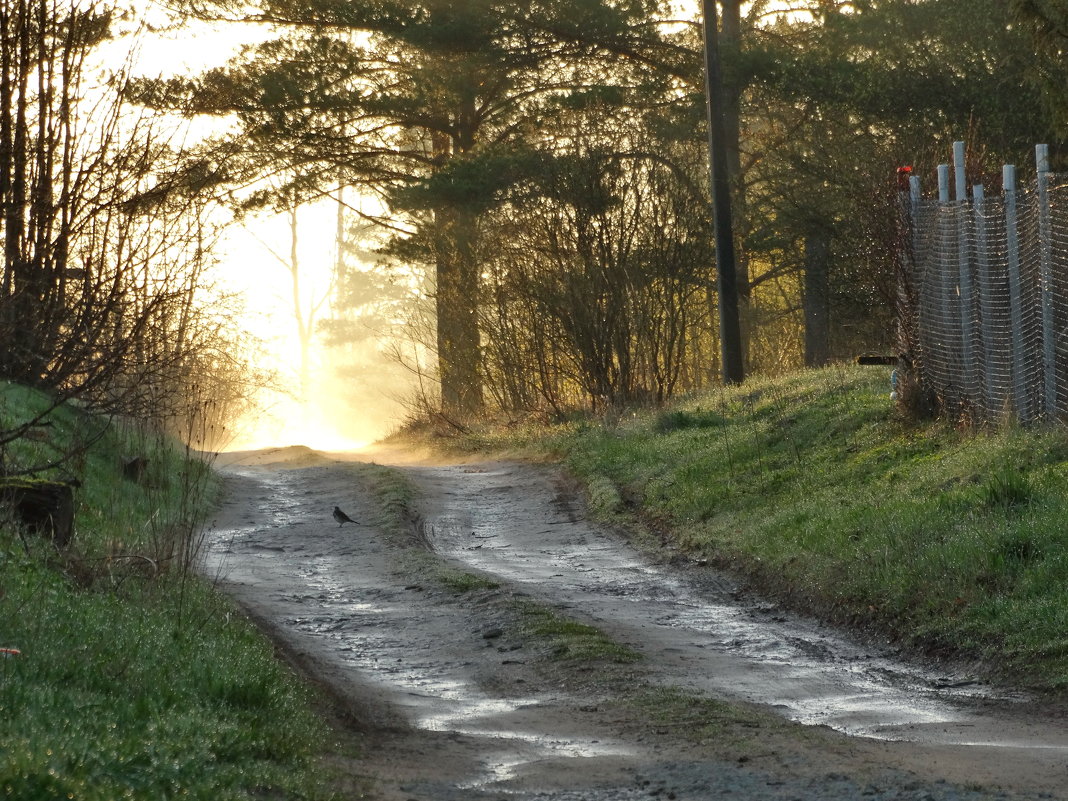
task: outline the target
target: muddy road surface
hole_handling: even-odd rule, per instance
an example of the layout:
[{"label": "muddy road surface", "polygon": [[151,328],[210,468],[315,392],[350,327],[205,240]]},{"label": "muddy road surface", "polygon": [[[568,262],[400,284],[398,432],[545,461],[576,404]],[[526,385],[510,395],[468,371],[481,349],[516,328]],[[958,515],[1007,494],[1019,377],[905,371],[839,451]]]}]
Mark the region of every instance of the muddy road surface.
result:
[{"label": "muddy road surface", "polygon": [[[397,464],[415,488],[419,523],[409,537],[384,531],[377,503],[354,459],[294,448],[220,459],[229,493],[208,534],[204,567],[271,636],[297,668],[328,690],[335,721],[360,743],[356,756],[333,758],[349,778],[348,796],[394,800],[527,799],[606,801],[645,798],[694,799],[1068,799],[1068,719],[1038,700],[988,686],[965,672],[910,665],[885,646],[863,642],[754,598],[725,576],[683,561],[644,553],[586,518],[581,498],[552,467],[505,462],[446,465]],[[531,607],[592,625],[641,658],[634,661],[570,659],[528,625]],[[330,514],[336,503],[359,522],[339,526]]]}]

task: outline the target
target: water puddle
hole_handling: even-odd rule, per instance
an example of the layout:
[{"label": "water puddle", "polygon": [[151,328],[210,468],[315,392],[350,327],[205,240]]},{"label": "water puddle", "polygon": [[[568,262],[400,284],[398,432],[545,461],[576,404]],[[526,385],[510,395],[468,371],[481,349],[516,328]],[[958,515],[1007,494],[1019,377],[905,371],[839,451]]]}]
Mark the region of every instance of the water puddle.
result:
[{"label": "water puddle", "polygon": [[330,473],[316,474],[309,470],[277,472],[245,469],[229,471],[255,489],[257,520],[208,531],[203,572],[224,579],[236,595],[255,596],[258,605],[269,605],[271,617],[301,646],[378,686],[395,709],[402,711],[410,725],[428,731],[478,739],[480,769],[461,785],[472,789],[512,779],[527,766],[557,758],[579,759],[631,753],[625,744],[569,735],[566,722],[549,734],[533,720],[557,698],[513,692],[505,697],[482,688],[473,669],[470,648],[487,644],[476,634],[473,640],[464,637],[477,622],[462,604],[440,604],[421,595],[409,576],[399,575],[386,545],[351,528],[338,532],[322,499]]},{"label": "water puddle", "polygon": [[[501,577],[537,597],[565,608],[572,608],[655,660],[661,682],[772,706],[794,721],[828,726],[852,735],[892,740],[920,739],[948,744],[975,743],[976,699],[990,699],[993,691],[963,676],[934,675],[895,659],[891,653],[860,644],[815,623],[784,614],[773,607],[740,603],[729,582],[695,584],[677,573],[649,563],[641,554],[580,519],[568,504],[548,508],[537,500],[555,492],[550,475],[524,470],[524,479],[545,484],[515,489],[514,467],[506,464],[495,469],[472,471],[458,480],[455,467],[414,469],[428,499],[425,534],[434,550],[459,563]],[[1068,751],[1068,735],[1042,745]],[[1009,735],[986,743],[1014,747]]]},{"label": "water puddle", "polygon": [[[745,603],[727,579],[693,578],[650,562],[615,536],[584,522],[579,511],[554,484],[550,471],[506,464],[498,468],[407,468],[422,491],[421,510],[430,547],[459,565],[493,574],[509,587],[588,619],[647,656],[642,674],[652,682],[773,706],[790,719],[876,739],[1068,751],[1068,734],[1036,734],[1023,723],[988,723],[977,708],[990,692],[965,676],[932,675],[894,659],[891,652],[853,642],[812,622],[796,619],[769,605]],[[514,657],[483,637],[486,612],[473,608],[468,595],[453,600],[406,571],[393,546],[365,526],[339,528],[329,514],[338,502],[360,520],[374,516],[344,470],[321,466],[284,471],[242,468],[231,471],[233,508],[220,510],[221,524],[206,534],[204,572],[226,582],[227,590],[276,625],[292,650],[312,654],[339,676],[350,676],[415,728],[445,738],[467,762],[456,767],[455,788],[470,790],[469,798],[536,774],[549,783],[560,780],[562,765],[572,765],[568,780],[585,777],[591,760],[649,756],[651,745],[589,734],[604,730],[574,714],[590,700],[569,696],[563,689],[516,682]],[[619,787],[601,798],[633,797]]]}]

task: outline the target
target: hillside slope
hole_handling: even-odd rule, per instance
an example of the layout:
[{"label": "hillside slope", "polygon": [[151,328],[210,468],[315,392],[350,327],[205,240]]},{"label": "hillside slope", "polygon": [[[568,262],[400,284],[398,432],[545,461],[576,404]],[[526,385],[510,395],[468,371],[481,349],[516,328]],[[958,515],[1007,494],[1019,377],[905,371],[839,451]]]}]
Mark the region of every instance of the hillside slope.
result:
[{"label": "hillside slope", "polygon": [[637,517],[663,544],[740,571],[766,591],[833,619],[871,627],[929,651],[982,661],[985,671],[1054,691],[1068,688],[1068,485],[1068,435],[1060,424],[1024,430],[1007,423],[1000,431],[977,431],[937,422],[908,420],[890,403],[889,369],[835,366],[715,391],[668,408],[605,422],[582,421],[553,428],[485,433],[467,445],[495,449],[523,444],[528,452],[563,459],[586,484],[593,504],[605,516],[622,522]]},{"label": "hillside slope", "polygon": [[[0,659],[0,796],[22,799],[159,799],[179,796],[198,799],[244,799],[280,791],[294,798],[316,797],[315,755],[322,747],[322,724],[309,712],[307,691],[274,657],[272,647],[224,599],[192,572],[199,543],[198,512],[213,499],[215,484],[208,466],[130,425],[97,419],[67,404],[52,411],[30,433],[4,450],[7,470],[61,460],[61,465],[37,474],[78,480],[75,537],[64,551],[18,527],[7,514],[0,524],[0,648],[8,649]],[[49,406],[46,396],[12,385],[0,385],[0,430],[9,430]],[[136,456],[148,461],[138,475],[123,474],[123,464]]]}]

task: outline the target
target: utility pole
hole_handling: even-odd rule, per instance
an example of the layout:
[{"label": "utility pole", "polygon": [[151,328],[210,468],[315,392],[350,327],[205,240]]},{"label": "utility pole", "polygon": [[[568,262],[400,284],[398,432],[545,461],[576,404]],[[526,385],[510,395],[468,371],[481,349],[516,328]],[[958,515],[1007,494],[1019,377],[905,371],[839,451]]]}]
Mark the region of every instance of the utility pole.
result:
[{"label": "utility pole", "polygon": [[717,283],[718,290],[722,377],[724,384],[742,383],[744,377],[734,243],[733,239],[725,128],[723,116],[723,90],[718,48],[718,14],[715,0],[702,0],[709,153],[716,253]]}]

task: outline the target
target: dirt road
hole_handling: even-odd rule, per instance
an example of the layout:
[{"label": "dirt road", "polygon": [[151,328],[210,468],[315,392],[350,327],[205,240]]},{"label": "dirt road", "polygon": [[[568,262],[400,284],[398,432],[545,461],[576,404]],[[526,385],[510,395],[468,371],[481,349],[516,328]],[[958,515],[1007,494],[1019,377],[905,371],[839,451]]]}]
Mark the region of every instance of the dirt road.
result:
[{"label": "dirt road", "polygon": [[[218,579],[311,677],[329,687],[361,742],[361,754],[344,767],[362,780],[352,790],[377,799],[585,799],[899,799],[1068,798],[1068,724],[1031,699],[995,690],[966,675],[901,663],[890,649],[862,643],[750,597],[727,578],[700,567],[650,558],[586,519],[581,500],[552,468],[512,463],[401,467],[415,486],[424,545],[457,570],[492,578],[497,588],[456,592],[432,577],[426,557],[412,559],[413,544],[376,530],[374,501],[349,461],[289,448],[224,464],[229,496],[209,534],[205,570]],[[597,627],[643,656],[634,665],[590,665],[558,661],[524,625],[517,598],[544,605]],[[337,503],[361,524],[338,526],[329,513]]]}]

